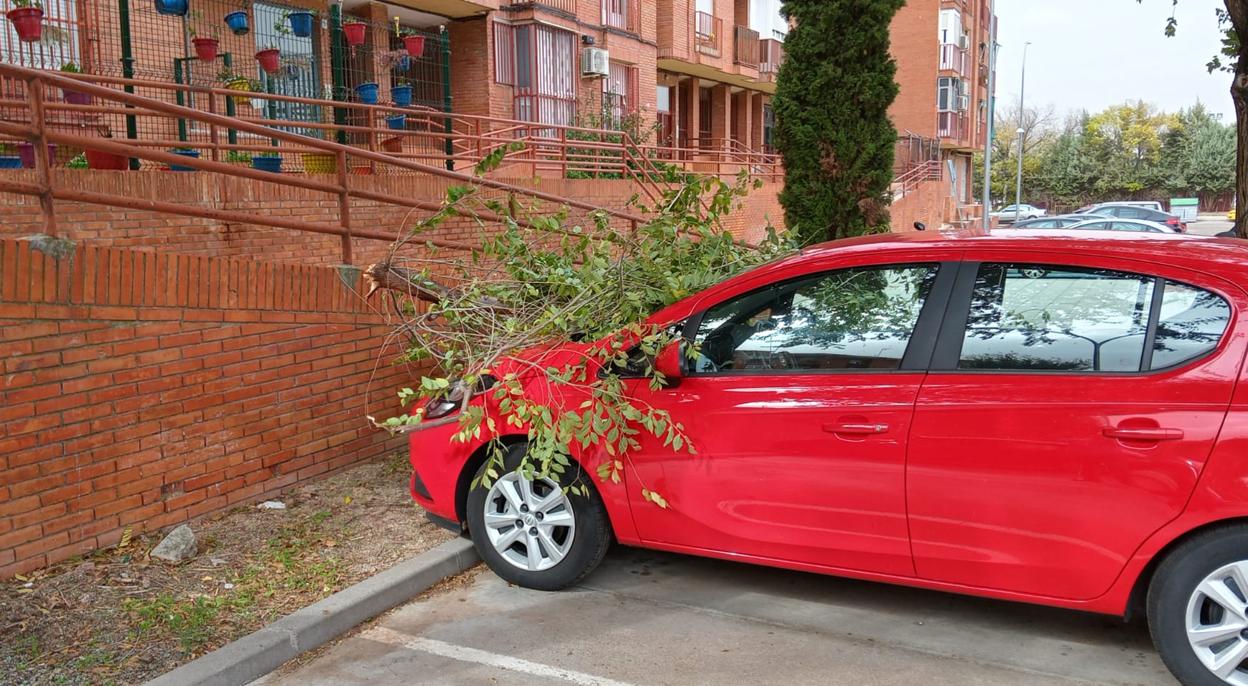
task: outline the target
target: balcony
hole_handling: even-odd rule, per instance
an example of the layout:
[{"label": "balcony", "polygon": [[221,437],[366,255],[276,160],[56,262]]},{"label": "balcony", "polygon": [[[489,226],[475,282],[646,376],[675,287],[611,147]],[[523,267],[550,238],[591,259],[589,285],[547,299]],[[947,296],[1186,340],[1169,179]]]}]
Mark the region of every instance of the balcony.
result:
[{"label": "balcony", "polygon": [[956,141],[960,141],[966,139],[968,134],[967,121],[967,117],[965,112],[952,111],[940,111],[938,114],[938,137],[942,139],[952,139]]},{"label": "balcony", "polygon": [[968,70],[970,61],[967,50],[956,44],[950,43],[940,45],[939,64],[940,71],[952,71],[963,77],[968,76]]},{"label": "balcony", "polygon": [[695,43],[699,51],[716,56],[720,55],[720,49],[722,34],[722,19],[704,12],[695,12]]},{"label": "balcony", "polygon": [[637,11],[640,4],[638,0],[602,0],[602,21],[605,26],[632,32],[636,32],[638,27]]},{"label": "balcony", "polygon": [[760,43],[760,63],[759,67],[760,75],[766,80],[774,80],[784,59],[783,42],[775,39],[762,39]]},{"label": "balcony", "polygon": [[757,31],[738,25],[735,29],[735,64],[757,69],[762,55],[760,45],[760,36]]}]

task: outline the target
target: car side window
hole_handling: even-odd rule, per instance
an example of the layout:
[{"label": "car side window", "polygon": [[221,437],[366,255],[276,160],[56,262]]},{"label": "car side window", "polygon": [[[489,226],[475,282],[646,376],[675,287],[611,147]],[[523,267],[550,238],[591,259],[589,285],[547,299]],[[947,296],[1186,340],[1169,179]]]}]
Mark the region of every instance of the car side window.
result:
[{"label": "car side window", "polygon": [[1216,348],[1230,321],[1230,306],[1224,299],[1213,293],[1191,286],[1174,282],[1167,282],[1164,288],[1150,367],[1154,370],[1173,367],[1206,354]]},{"label": "car side window", "polygon": [[1126,372],[1140,370],[1155,280],[1150,277],[1099,269],[1023,264],[982,263],[975,282],[958,368],[966,370],[1011,370]]},{"label": "car side window", "polygon": [[1110,222],[1105,222],[1104,221],[1100,222],[1090,223],[1079,226],[1080,229],[1093,230],[1104,230],[1109,229],[1111,225]]},{"label": "car side window", "polygon": [[773,286],[738,297],[707,309],[693,338],[699,352],[693,365],[693,374],[734,373],[762,374],[777,371],[899,370],[923,305],[934,281],[939,265],[919,264],[844,269]]},{"label": "car side window", "polygon": [[1119,218],[1128,219],[1142,219],[1146,217],[1147,213],[1146,211],[1139,208],[1131,207],[1123,207],[1117,209],[1115,216]]}]

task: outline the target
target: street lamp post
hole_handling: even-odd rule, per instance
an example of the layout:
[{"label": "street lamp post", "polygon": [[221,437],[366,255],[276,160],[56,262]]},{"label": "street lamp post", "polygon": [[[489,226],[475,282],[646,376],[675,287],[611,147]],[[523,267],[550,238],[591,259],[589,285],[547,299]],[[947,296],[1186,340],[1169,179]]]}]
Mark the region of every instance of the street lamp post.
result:
[{"label": "street lamp post", "polygon": [[996,25],[995,0],[989,6],[990,18],[988,42],[988,65],[989,69],[987,103],[987,131],[984,156],[984,172],[982,210],[983,229],[986,233],[991,227],[991,189],[993,144],[995,133],[995,79],[997,46],[996,41]]},{"label": "street lamp post", "polygon": [[1018,222],[1021,211],[1022,185],[1024,142],[1025,131],[1023,127],[1024,116],[1024,105],[1026,68],[1027,50],[1031,43],[1027,42],[1024,46],[1018,115],[1019,119],[1019,126],[1017,130],[1018,140],[1018,155],[1016,189],[1016,199],[1015,203],[1016,211],[1015,223]]}]

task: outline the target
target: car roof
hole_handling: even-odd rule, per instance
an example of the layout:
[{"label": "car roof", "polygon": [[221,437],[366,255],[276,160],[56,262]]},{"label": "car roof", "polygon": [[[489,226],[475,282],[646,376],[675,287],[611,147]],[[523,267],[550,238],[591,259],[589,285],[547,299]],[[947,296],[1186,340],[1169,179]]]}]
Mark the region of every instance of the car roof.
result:
[{"label": "car roof", "polygon": [[1118,231],[1054,229],[1012,229],[984,234],[981,230],[912,232],[883,234],[822,243],[803,249],[799,255],[775,263],[776,267],[796,261],[814,260],[857,252],[920,250],[927,248],[1001,249],[1022,251],[1038,249],[1107,257],[1152,261],[1215,274],[1242,284],[1248,271],[1248,242],[1242,239],[1195,236],[1176,233],[1153,233]]}]

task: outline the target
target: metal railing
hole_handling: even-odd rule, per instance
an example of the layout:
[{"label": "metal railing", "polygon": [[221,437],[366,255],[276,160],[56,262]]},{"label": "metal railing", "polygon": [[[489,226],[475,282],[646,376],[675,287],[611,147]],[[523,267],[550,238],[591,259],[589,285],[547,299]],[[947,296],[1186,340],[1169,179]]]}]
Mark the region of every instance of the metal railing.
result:
[{"label": "metal railing", "polygon": [[969,59],[967,50],[956,44],[949,43],[940,45],[939,62],[939,69],[942,71],[953,71],[964,77],[968,76]]},{"label": "metal railing", "polygon": [[894,201],[899,200],[915,190],[925,182],[943,179],[943,172],[940,160],[928,160],[914,166],[894,179],[891,185]]},{"label": "metal railing", "polygon": [[711,14],[700,12],[695,12],[695,43],[699,49],[711,51],[717,55],[719,51],[722,37],[722,19]]},{"label": "metal railing", "polygon": [[966,116],[966,112],[954,111],[940,111],[938,114],[938,137],[960,140],[965,138],[967,133]]},{"label": "metal railing", "polygon": [[628,31],[636,31],[638,22],[637,14],[640,6],[640,0],[602,0],[602,19],[603,25]]},{"label": "metal railing", "polygon": [[734,59],[737,64],[758,69],[761,56],[760,37],[758,32],[743,26],[735,26]]},{"label": "metal railing", "polygon": [[759,66],[760,74],[773,78],[778,73],[780,66],[784,60],[784,55],[783,42],[775,39],[764,39],[760,41],[760,55]]}]

